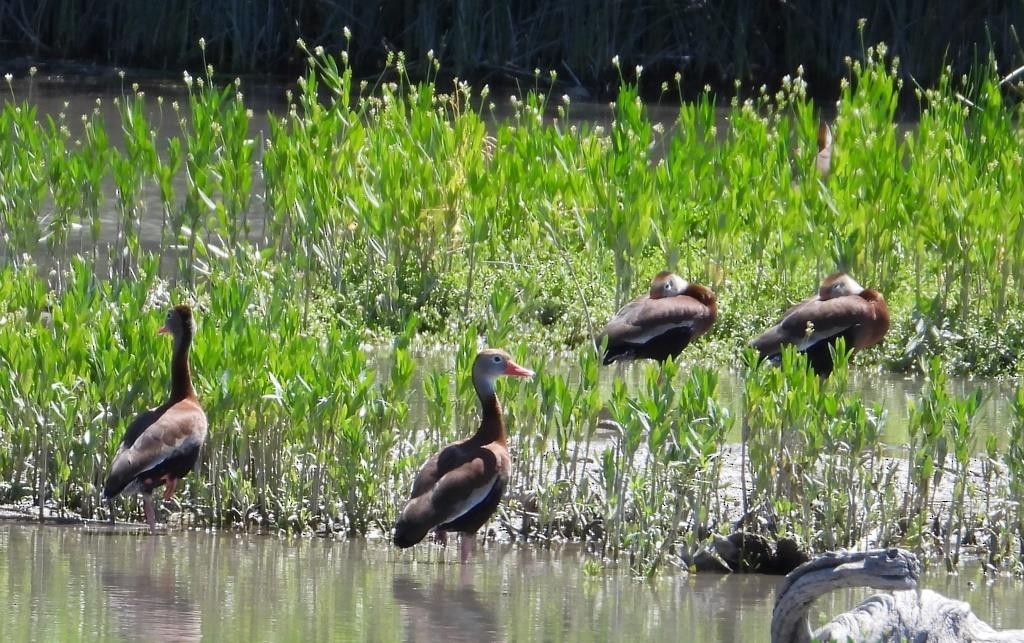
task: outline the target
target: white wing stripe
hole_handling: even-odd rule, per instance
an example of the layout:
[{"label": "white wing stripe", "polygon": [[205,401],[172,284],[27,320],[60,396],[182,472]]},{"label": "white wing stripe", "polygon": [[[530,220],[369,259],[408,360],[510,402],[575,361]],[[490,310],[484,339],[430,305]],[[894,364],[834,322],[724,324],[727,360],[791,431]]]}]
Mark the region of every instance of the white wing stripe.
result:
[{"label": "white wing stripe", "polygon": [[461,503],[455,506],[449,516],[442,521],[442,524],[455,520],[466,514],[487,497],[497,480],[498,476],[496,474],[492,479],[490,483],[485,486],[476,489]]},{"label": "white wing stripe", "polygon": [[[159,455],[146,464],[144,468],[139,475],[155,468],[167,460],[182,452],[191,443],[196,441],[194,433],[185,436],[174,445],[160,450]],[[140,456],[136,452],[135,457]],[[134,457],[130,460],[134,463]]]}]

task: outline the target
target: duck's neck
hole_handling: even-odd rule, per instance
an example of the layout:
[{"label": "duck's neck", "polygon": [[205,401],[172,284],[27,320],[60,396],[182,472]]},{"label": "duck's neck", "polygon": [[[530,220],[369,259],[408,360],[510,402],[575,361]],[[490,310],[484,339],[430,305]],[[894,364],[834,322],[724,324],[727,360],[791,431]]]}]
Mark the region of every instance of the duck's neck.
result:
[{"label": "duck's neck", "polygon": [[717,313],[717,298],[714,292],[708,288],[697,284],[689,284],[685,291],[682,293],[695,299],[706,306],[711,310],[713,315]]},{"label": "duck's neck", "polygon": [[860,297],[868,301],[873,302],[878,302],[885,303],[884,297],[879,291],[872,289],[865,289],[858,293]]},{"label": "duck's neck", "polygon": [[192,334],[187,329],[182,335],[175,338],[173,354],[171,364],[171,387],[170,402],[174,403],[189,398],[195,399],[195,393],[192,385],[189,360],[189,356]]},{"label": "duck's neck", "polygon": [[479,378],[474,380],[474,386],[481,404],[481,424],[471,440],[481,444],[488,444],[494,442],[506,445],[507,440],[501,407],[496,394],[493,379]]}]

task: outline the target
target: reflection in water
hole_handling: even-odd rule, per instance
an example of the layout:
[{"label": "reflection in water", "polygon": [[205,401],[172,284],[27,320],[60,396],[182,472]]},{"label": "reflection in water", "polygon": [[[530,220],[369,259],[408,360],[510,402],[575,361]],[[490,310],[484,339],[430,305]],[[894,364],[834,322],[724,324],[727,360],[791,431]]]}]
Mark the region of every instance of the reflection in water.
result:
[{"label": "reflection in water", "polygon": [[[122,561],[120,569],[115,567],[116,561],[107,561],[111,566],[101,574],[103,589],[121,637],[130,641],[152,640],[174,642],[198,641],[202,638],[201,613],[189,597],[187,588],[176,582],[173,560],[156,560],[155,553],[160,537],[143,538],[141,555]],[[173,549],[166,554],[173,556]]]},{"label": "reflection in water", "polygon": [[[405,629],[405,640],[417,642],[440,641],[498,641],[504,639],[494,608],[486,603],[472,585],[472,573],[469,565],[459,565],[457,569],[447,566],[433,583],[426,585],[414,577],[404,574],[397,575],[392,582],[393,594],[396,601],[401,607]],[[456,574],[459,579],[452,588],[450,578]]]},{"label": "reflection in water", "polygon": [[[766,641],[778,577],[671,574],[640,581],[624,569],[585,573],[580,547],[489,544],[473,565],[451,564],[424,545],[425,552],[399,553],[382,541],[338,541],[177,531],[157,538],[103,528],[43,527],[0,522],[0,639],[3,643],[25,641],[287,641],[580,641]],[[967,562],[957,577],[928,571],[923,585],[952,598],[968,601],[978,617],[1001,629],[1024,627],[1024,610],[1018,609],[1023,583],[1003,576],[986,582],[977,563]],[[810,619],[817,625],[859,603],[872,590],[848,590],[831,593],[815,603]]]}]

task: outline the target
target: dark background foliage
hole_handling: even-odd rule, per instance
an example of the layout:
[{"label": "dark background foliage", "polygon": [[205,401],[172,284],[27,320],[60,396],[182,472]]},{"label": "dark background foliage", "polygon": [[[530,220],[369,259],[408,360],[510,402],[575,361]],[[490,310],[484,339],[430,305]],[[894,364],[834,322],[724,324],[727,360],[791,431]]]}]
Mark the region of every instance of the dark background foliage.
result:
[{"label": "dark background foliage", "polygon": [[291,75],[303,68],[302,55],[294,44],[297,38],[332,49],[345,47],[344,26],[351,29],[350,55],[357,74],[377,74],[389,51],[404,51],[411,61],[423,61],[427,51],[434,50],[447,72],[478,81],[499,82],[532,75],[535,68],[558,71],[559,79],[597,97],[613,93],[619,79],[609,60],[618,54],[625,69],[642,64],[653,89],[680,70],[689,91],[707,84],[724,89],[738,79],[748,86],[773,85],[802,63],[813,94],[830,96],[846,70],[844,58],[861,56],[864,44],[884,41],[901,60],[904,77],[932,87],[947,62],[959,74],[994,53],[1003,72],[1024,62],[1019,34],[1024,21],[1024,1],[824,0],[623,1],[619,0],[453,0],[428,2],[403,0],[0,0],[0,53],[9,68],[58,61],[140,68],[177,73],[202,64],[198,38],[207,39],[206,60],[221,73]]}]

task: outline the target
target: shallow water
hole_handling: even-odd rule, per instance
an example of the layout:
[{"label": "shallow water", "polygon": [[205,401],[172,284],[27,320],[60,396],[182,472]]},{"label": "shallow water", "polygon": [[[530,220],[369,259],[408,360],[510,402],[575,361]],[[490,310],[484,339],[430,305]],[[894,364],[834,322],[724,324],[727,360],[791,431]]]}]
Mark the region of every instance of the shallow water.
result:
[{"label": "shallow water", "polygon": [[[455,551],[427,544],[402,553],[379,541],[334,541],[179,532],[154,537],[100,527],[58,527],[0,523],[0,628],[2,641],[85,641],[330,641],[578,641],[617,640],[766,641],[778,577],[751,575],[669,575],[643,582],[615,570],[592,575],[583,572],[586,556],[573,547],[549,551],[536,546],[486,545],[467,567],[454,562]],[[976,563],[968,563],[960,577],[928,574],[921,584],[970,603],[980,618],[999,628],[1024,627],[1024,610],[1018,609],[1024,584],[1008,577],[985,582]],[[818,601],[816,620],[851,607],[871,590],[846,590]]]},{"label": "shallow water", "polygon": [[[881,438],[889,445],[903,445],[908,439],[909,403],[918,399],[926,382],[923,377],[860,370],[854,365],[849,376],[849,392],[859,397],[870,406],[879,405],[886,416]],[[949,377],[948,392],[958,397],[965,397],[980,389],[983,395],[982,403],[974,420],[976,440],[975,450],[984,450],[986,436],[995,435],[1000,447],[1005,447],[1009,429],[1013,421],[1012,401],[1018,382],[1010,380],[998,380],[987,378],[967,378]],[[737,372],[723,371],[719,373],[719,396],[737,418],[742,411],[743,380]],[[738,442],[740,438],[738,421],[729,440]]]},{"label": "shallow water", "polygon": [[[39,75],[32,79],[24,77],[15,79],[10,92],[0,92],[0,109],[7,102],[27,102],[36,109],[38,122],[45,122],[48,116],[58,122],[62,114],[73,137],[79,137],[83,130],[80,117],[99,111],[112,147],[123,149],[123,135],[120,117],[114,101],[133,95],[132,85],[137,82],[144,95],[149,123],[159,139],[183,136],[178,116],[189,117],[188,92],[180,79],[133,78],[129,73],[124,80],[109,74],[100,76]],[[285,114],[287,110],[286,90],[298,94],[297,86],[254,81],[249,79],[241,87],[246,106],[252,109],[253,114],[249,122],[249,135],[258,142],[269,136],[269,118]],[[168,250],[160,247],[163,210],[159,189],[151,179],[143,181],[139,196],[139,236],[142,248],[151,251]],[[266,215],[263,200],[264,185],[262,174],[256,166],[253,173],[252,200],[244,215],[249,231],[248,240],[257,243],[266,242]],[[582,103],[573,105],[568,123],[610,126],[614,113],[607,103]],[[100,214],[102,225],[100,243],[101,249],[118,242],[118,216],[113,183],[108,180],[105,189],[107,205]],[[648,117],[670,129],[678,113],[678,105],[648,105]],[[503,97],[492,114],[484,113],[485,121],[492,130],[515,113],[507,97]],[[88,230],[83,227],[70,236],[71,247],[76,248],[83,243],[91,249],[92,244]],[[178,201],[183,200],[187,187],[187,174],[179,171],[172,182]],[[52,259],[41,248],[34,258],[43,266]],[[254,164],[258,164],[263,148],[259,143],[255,149]],[[207,238],[207,244],[219,245],[220,241]],[[171,105],[178,102],[180,112],[175,112]],[[663,153],[664,145],[660,143],[655,152]],[[4,248],[0,245],[0,258],[4,257]]]}]

